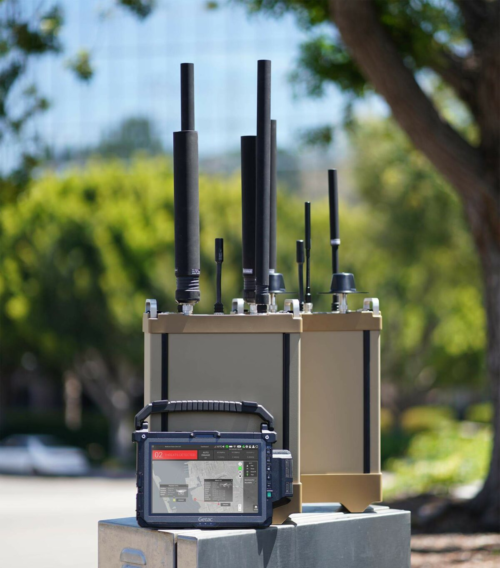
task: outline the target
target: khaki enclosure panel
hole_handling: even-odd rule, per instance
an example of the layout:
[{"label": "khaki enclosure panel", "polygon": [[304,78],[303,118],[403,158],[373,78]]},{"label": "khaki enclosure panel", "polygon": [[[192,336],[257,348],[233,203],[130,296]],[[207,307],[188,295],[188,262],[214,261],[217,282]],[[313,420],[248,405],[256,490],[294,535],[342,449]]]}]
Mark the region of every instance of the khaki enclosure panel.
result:
[{"label": "khaki enclosure panel", "polygon": [[[301,474],[352,473],[363,473],[364,432],[364,414],[363,331],[320,331],[303,333],[301,343]],[[380,473],[380,331],[370,331],[370,473]]]},{"label": "khaki enclosure panel", "polygon": [[326,473],[363,473],[363,332],[306,332],[302,336],[301,373],[301,473],[321,474]]},{"label": "khaki enclosure panel", "polygon": [[[274,415],[278,439],[275,447],[282,447],[283,397],[283,334],[168,334],[168,397],[173,400],[200,399],[229,400],[239,401],[244,400],[255,401],[265,406]],[[201,430],[205,429],[225,431],[260,431],[261,419],[253,416],[216,413],[190,413],[188,414],[174,414],[168,417],[169,430]]]},{"label": "khaki enclosure panel", "polygon": [[[162,351],[162,336],[157,334],[144,333],[144,404],[146,405],[153,401],[162,399],[161,390]],[[160,415],[151,415],[148,420],[150,431],[161,431],[161,419]]]}]

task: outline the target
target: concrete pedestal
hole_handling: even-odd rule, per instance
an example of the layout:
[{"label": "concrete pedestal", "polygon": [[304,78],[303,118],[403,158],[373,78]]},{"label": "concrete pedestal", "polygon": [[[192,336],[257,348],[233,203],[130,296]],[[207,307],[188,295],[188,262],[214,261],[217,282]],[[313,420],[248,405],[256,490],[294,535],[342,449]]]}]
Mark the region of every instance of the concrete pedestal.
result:
[{"label": "concrete pedestal", "polygon": [[99,521],[99,568],[134,568],[138,567],[155,568],[410,568],[410,513],[377,506],[362,514],[345,514],[337,504],[303,505],[304,513],[291,515],[285,524],[261,530],[156,530],[139,528],[134,518]]}]

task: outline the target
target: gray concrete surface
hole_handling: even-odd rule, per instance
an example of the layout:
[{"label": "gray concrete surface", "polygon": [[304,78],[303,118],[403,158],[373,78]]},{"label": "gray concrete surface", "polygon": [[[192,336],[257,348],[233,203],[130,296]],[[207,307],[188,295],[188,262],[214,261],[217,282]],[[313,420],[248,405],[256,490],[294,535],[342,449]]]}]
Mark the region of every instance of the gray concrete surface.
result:
[{"label": "gray concrete surface", "polygon": [[99,523],[99,568],[111,568],[127,561],[127,567],[144,566],[153,568],[410,568],[410,513],[382,507],[372,507],[367,513],[353,515],[343,513],[339,504],[305,505],[306,513],[292,515],[286,524],[261,530],[250,529],[224,530],[158,530],[140,529],[134,518],[104,520]]},{"label": "gray concrete surface", "polygon": [[31,568],[95,568],[97,564],[97,529],[99,520],[108,518],[129,517],[135,515],[135,481],[131,479],[84,478],[80,479],[21,477],[0,476],[0,562],[2,567]]}]

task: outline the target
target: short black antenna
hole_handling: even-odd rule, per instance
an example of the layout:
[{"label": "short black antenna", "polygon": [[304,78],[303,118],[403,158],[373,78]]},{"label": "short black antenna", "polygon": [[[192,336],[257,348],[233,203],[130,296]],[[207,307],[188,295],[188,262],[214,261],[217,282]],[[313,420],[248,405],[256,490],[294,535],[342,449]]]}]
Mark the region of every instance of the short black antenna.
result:
[{"label": "short black antenna", "polygon": [[322,293],[332,295],[332,311],[338,312],[343,314],[348,312],[348,308],[347,299],[349,294],[356,293],[366,293],[364,292],[358,292],[355,287],[354,274],[339,272],[339,247],[340,243],[339,232],[338,200],[337,177],[337,171],[332,169],[328,171],[329,204],[330,216],[330,241],[332,248],[332,278],[329,292]]},{"label": "short black antenna", "polygon": [[174,174],[175,247],[175,271],[177,282],[175,297],[184,314],[188,315],[192,313],[193,307],[200,299],[200,290],[199,286],[200,270],[199,200],[198,177],[198,134],[194,129],[194,67],[192,63],[182,63],[181,68],[181,122],[182,130],[173,134]]},{"label": "short black antenna", "polygon": [[306,262],[306,283],[304,303],[304,311],[308,312],[312,312],[312,298],[311,289],[310,266],[311,242],[311,202],[305,202],[305,240]]},{"label": "short black antenna", "polygon": [[296,240],[296,260],[298,267],[299,294],[299,300],[301,312],[303,310],[304,300],[304,277],[303,270],[305,259],[305,255],[304,240]]},{"label": "short black antenna", "polygon": [[216,273],[216,302],[214,306],[214,314],[223,314],[224,310],[222,300],[222,293],[221,289],[222,285],[222,264],[224,259],[223,248],[223,238],[215,238],[215,251]]}]

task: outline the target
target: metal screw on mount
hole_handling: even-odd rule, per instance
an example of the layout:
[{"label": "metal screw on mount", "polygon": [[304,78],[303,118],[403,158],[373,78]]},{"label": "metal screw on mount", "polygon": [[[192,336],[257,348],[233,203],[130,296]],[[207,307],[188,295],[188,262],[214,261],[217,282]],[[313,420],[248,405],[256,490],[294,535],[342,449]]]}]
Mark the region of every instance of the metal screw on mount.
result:
[{"label": "metal screw on mount", "polygon": [[306,283],[304,303],[304,313],[311,313],[313,308],[311,290],[310,267],[311,241],[311,202],[305,202],[305,240],[306,262]]},{"label": "metal screw on mount", "polygon": [[304,240],[296,240],[296,260],[298,267],[299,293],[299,299],[301,312],[304,307],[304,277],[303,270],[305,258]]},{"label": "metal screw on mount", "polygon": [[156,299],[146,299],[145,313],[148,313],[150,318],[157,318],[158,312],[158,308]]},{"label": "metal screw on mount", "polygon": [[222,265],[224,259],[223,256],[223,238],[215,238],[215,258],[217,274],[216,275],[216,302],[214,306],[214,314],[223,314],[224,312],[221,295],[221,287]]}]

